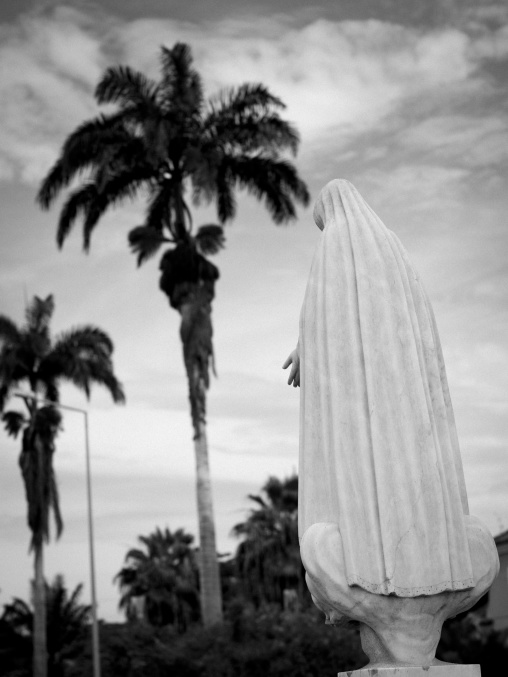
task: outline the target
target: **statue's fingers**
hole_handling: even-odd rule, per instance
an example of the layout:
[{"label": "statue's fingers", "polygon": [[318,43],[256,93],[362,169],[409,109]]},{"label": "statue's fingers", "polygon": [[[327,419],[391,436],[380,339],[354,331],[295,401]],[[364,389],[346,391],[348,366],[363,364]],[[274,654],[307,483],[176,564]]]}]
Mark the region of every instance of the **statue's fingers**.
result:
[{"label": "statue's fingers", "polygon": [[289,355],[287,359],[285,361],[282,366],[283,369],[285,369],[291,364],[293,360],[292,359],[292,355]]}]

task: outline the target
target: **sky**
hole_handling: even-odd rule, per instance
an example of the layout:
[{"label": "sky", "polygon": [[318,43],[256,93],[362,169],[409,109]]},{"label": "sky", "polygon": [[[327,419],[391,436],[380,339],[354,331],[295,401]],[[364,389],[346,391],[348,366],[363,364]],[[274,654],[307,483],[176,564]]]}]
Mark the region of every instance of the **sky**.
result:
[{"label": "sky", "polygon": [[[261,82],[286,103],[285,117],[297,125],[302,138],[296,164],[311,193],[311,203],[290,226],[275,226],[263,206],[241,193],[237,218],[227,229],[227,248],[214,259],[221,272],[213,309],[217,379],[213,379],[208,398],[208,429],[219,551],[233,552],[236,544],[229,531],[248,514],[248,493],[258,493],[270,474],[284,479],[298,469],[299,391],[288,387],[281,364],[297,342],[299,312],[318,231],[312,220],[312,203],[322,186],[334,178],[349,178],[386,225],[399,235],[426,287],[436,313],[456,418],[471,511],[496,534],[508,527],[508,266],[508,170],[508,4],[496,1],[346,0],[308,4],[295,0],[232,1],[105,0],[100,3],[2,0],[0,10],[0,312],[21,324],[27,298],[55,294],[54,333],[90,322],[107,331],[115,342],[114,365],[128,397],[125,406],[113,405],[106,394],[94,389],[90,403],[69,385],[62,388],[62,402],[89,410],[99,617],[120,621],[118,589],[113,580],[138,536],[166,526],[197,534],[192,436],[185,377],[178,334],[179,318],[159,291],[156,260],[138,269],[127,247],[126,232],[143,221],[143,202],[126,204],[104,217],[94,233],[90,254],[83,254],[78,225],[60,252],[55,241],[58,206],[41,213],[34,200],[39,183],[56,158],[64,139],[78,124],[98,113],[91,93],[107,66],[126,63],[156,78],[159,46],[188,42],[208,95],[243,82]],[[83,415],[67,412],[54,460],[66,530],[58,543],[52,542],[45,553],[46,578],[62,572],[70,589],[83,581],[85,601],[89,599]],[[17,596],[27,599],[32,569],[24,492],[18,465],[19,444],[0,431],[0,606]],[[212,206],[195,210],[196,224],[215,219]]]}]

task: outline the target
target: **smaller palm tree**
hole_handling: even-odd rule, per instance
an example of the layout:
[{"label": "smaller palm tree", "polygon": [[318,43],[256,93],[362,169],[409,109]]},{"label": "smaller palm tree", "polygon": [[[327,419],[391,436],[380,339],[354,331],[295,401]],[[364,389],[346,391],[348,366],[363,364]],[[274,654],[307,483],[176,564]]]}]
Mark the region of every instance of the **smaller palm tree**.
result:
[{"label": "smaller palm tree", "polygon": [[196,549],[192,547],[194,537],[181,529],[172,532],[166,528],[163,532],[158,528],[149,536],[139,536],[138,540],[145,546],[145,551],[137,548],[129,550],[125,558],[126,565],[116,576],[122,595],[118,606],[125,610],[128,620],[142,619],[155,626],[174,625],[179,632],[184,632],[190,624],[199,620],[200,616],[199,585],[198,581],[199,577],[196,559]]},{"label": "smaller palm tree", "polygon": [[[43,566],[43,547],[50,537],[50,512],[54,516],[57,538],[61,534],[63,526],[53,462],[56,436],[61,424],[61,415],[56,406],[59,400],[59,384],[66,379],[89,396],[92,383],[106,387],[115,402],[124,402],[123,388],[114,375],[112,360],[113,344],[108,335],[97,327],[88,325],[63,332],[53,340],[50,333],[50,321],[54,311],[54,301],[52,295],[43,300],[35,296],[26,309],[26,323],[20,328],[8,317],[0,315],[0,411],[6,432],[13,437],[22,436],[22,446],[19,461],[25,488],[28,510],[28,524],[32,534],[30,548],[34,553],[34,677],[47,677],[47,652]],[[24,398],[25,411],[4,410],[10,394],[18,387],[23,387],[28,396]],[[41,407],[40,398],[46,403]]]},{"label": "smaller palm tree", "polygon": [[300,558],[298,536],[298,479],[295,475],[283,481],[271,476],[262,489],[265,495],[249,495],[250,499],[256,503],[245,522],[237,524],[232,531],[233,535],[242,539],[236,551],[235,558],[237,573],[244,596],[257,606],[269,603],[275,603],[285,607],[286,602],[296,595],[301,604],[305,599],[306,593],[304,581],[305,574]]},{"label": "smaller palm tree", "polygon": [[[46,619],[46,627],[48,643],[48,657],[49,677],[63,677],[65,665],[72,661],[82,652],[91,614],[91,606],[79,602],[83,587],[80,583],[70,595],[67,589],[62,575],[57,575],[52,583],[45,585],[47,614]],[[21,640],[31,643],[33,638],[34,615],[31,607],[24,601],[18,598],[14,598],[11,604],[5,605],[3,614],[1,618]]]}]

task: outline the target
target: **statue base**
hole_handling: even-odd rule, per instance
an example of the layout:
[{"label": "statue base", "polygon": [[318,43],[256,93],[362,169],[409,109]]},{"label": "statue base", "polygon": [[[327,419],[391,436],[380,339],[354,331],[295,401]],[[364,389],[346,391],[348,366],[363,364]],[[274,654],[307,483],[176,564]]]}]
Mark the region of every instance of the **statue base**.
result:
[{"label": "statue base", "polygon": [[[404,677],[412,675],[454,677],[479,677],[479,672],[464,672],[464,665],[443,665],[434,659],[444,621],[470,609],[490,587],[499,570],[499,559],[493,538],[485,526],[473,516],[466,516],[466,526],[475,586],[471,588],[411,597],[375,594],[355,585],[349,585],[346,579],[344,549],[339,527],[334,523],[316,523],[307,529],[300,542],[300,550],[308,587],[314,602],[325,614],[327,624],[340,625],[350,620],[359,622],[362,649],[372,663],[367,667],[354,673],[356,677],[373,676],[383,669],[383,674]],[[416,672],[405,666],[415,666]],[[431,672],[420,666],[430,666]]]},{"label": "statue base", "polygon": [[481,677],[481,673],[480,666],[476,664],[460,665],[462,664],[444,664],[427,667],[406,666],[391,666],[383,667],[367,666],[357,670],[338,673],[337,677]]}]

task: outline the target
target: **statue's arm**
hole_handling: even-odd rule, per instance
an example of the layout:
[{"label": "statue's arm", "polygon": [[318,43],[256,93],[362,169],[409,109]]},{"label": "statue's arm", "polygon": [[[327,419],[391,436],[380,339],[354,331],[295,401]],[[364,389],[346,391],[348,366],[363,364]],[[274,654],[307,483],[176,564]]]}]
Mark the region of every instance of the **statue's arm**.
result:
[{"label": "statue's arm", "polygon": [[288,381],[288,385],[293,385],[293,387],[300,387],[300,365],[299,344],[297,344],[296,348],[293,350],[285,361],[283,365],[283,369],[285,369],[291,365],[291,369],[289,375]]}]

